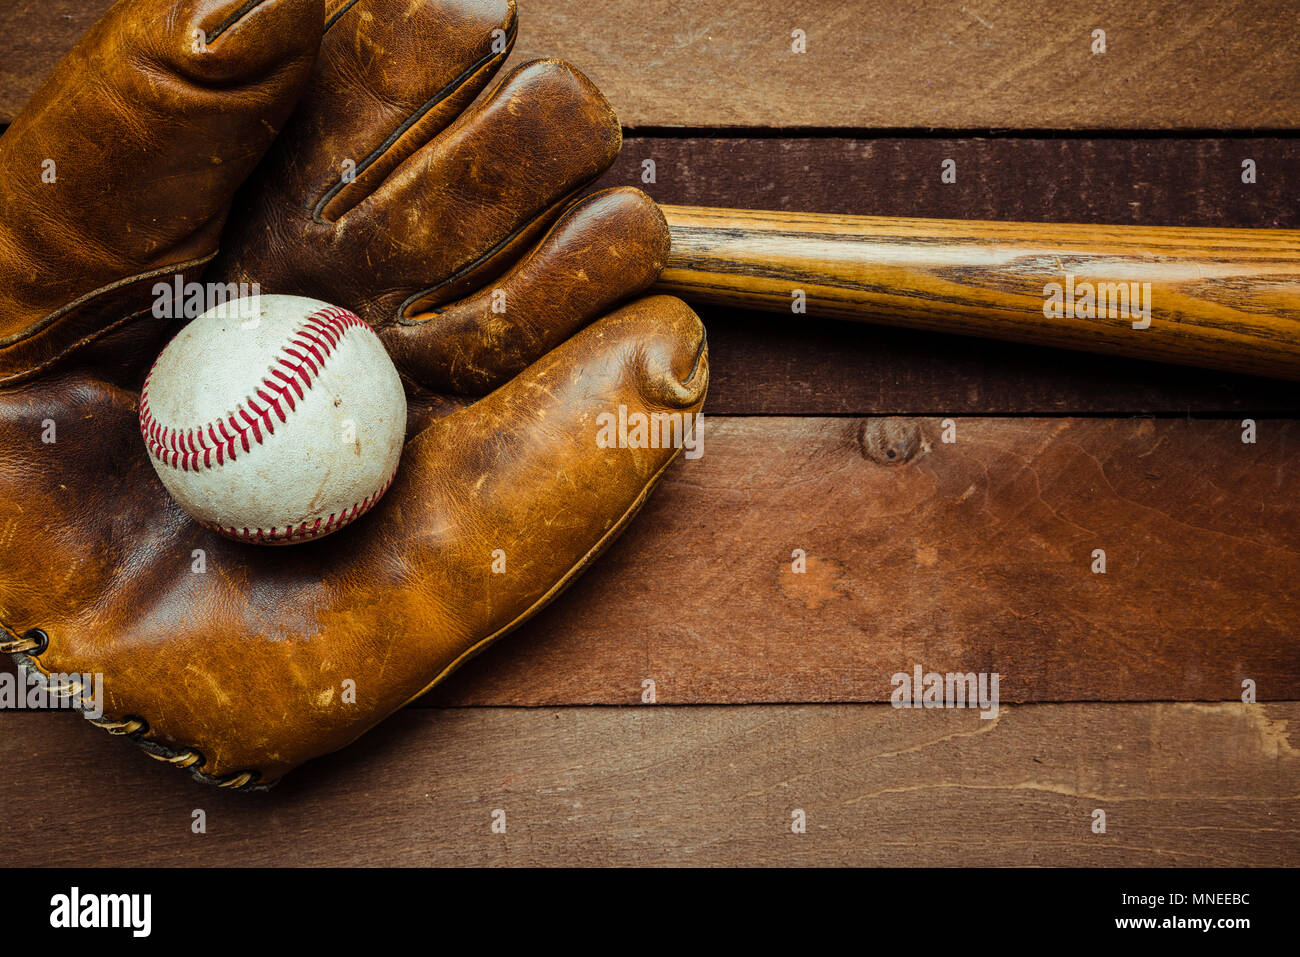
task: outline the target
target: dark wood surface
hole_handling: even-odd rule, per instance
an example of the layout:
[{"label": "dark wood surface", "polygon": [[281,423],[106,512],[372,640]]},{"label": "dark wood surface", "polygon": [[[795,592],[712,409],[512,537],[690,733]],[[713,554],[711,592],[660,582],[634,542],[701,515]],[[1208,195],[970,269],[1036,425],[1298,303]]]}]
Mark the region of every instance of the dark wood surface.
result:
[{"label": "dark wood surface", "polygon": [[[1190,136],[1138,136],[1121,139],[1083,135],[1044,137],[1031,134],[990,136],[761,136],[757,135],[627,135],[620,155],[601,185],[637,185],[661,203],[786,211],[931,218],[1130,225],[1241,228],[1300,228],[1300,138],[1289,136],[1216,137]],[[956,161],[956,183],[941,181],[941,162],[950,158]],[[1255,160],[1257,181],[1242,183],[1242,160]],[[644,181],[644,161],[654,160],[654,183]]]},{"label": "dark wood surface", "polygon": [[[1095,865],[1296,864],[1300,674],[1300,478],[1300,391],[1293,384],[843,322],[704,308],[713,366],[704,459],[679,465],[625,538],[548,611],[352,747],[306,766],[269,795],[234,795],[202,787],[67,714],[0,713],[0,802],[8,808],[0,850],[11,864],[1071,864]],[[1293,49],[1294,4],[1279,2],[1041,4],[1020,0],[988,9],[947,5],[704,3],[581,4],[524,4],[516,59],[555,52],[575,61],[603,86],[632,132],[603,185],[638,184],[664,203],[950,218],[1236,227],[1300,227],[1300,75]],[[0,6],[0,125],[107,0],[13,0]],[[896,711],[885,704],[891,674],[920,663],[926,670],[1000,671],[1005,708],[995,722],[968,712]],[[786,56],[792,28],[808,29],[810,53]],[[1087,53],[1092,29],[1107,29],[1109,54]],[[1234,704],[1249,677],[1265,705]],[[809,811],[808,834],[790,834],[790,811]],[[935,442],[944,418],[956,419],[957,444]],[[791,574],[790,551],[808,550],[808,574]],[[496,807],[508,811],[507,836],[488,830]],[[943,158],[958,161],[957,184],[939,182]],[[208,812],[209,834],[191,834],[193,809]],[[1107,574],[1091,574],[1092,549],[1107,550]],[[1258,183],[1241,183],[1241,159],[1257,161]],[[1239,441],[1245,417],[1257,419],[1257,444]],[[1107,810],[1107,834],[1089,830],[1093,809]],[[641,181],[643,159],[656,160],[656,183]],[[639,704],[648,678],[660,704]]]},{"label": "dark wood surface", "polygon": [[[901,5],[885,0],[812,0],[793,6],[762,0],[603,0],[552,0],[520,4],[520,32],[511,65],[540,56],[561,56],[579,65],[606,93],[626,126],[637,127],[1004,129],[1256,129],[1300,126],[1300,61],[1294,56],[1295,6],[1291,0],[1219,0],[1212,4],[1189,4],[1176,0],[1095,0],[1087,4],[1010,0],[979,6],[928,0]],[[6,0],[0,7],[0,121],[12,117],[44,75],[111,0]],[[799,28],[807,35],[807,53],[792,53],[792,32]],[[1093,54],[1093,30],[1105,30],[1107,53]]]},{"label": "dark wood surface", "polygon": [[[1008,707],[993,721],[970,712],[895,710],[886,705],[406,710],[369,734],[364,744],[310,763],[269,793],[249,796],[203,787],[69,715],[7,714],[0,742],[0,793],[9,811],[0,833],[0,854],[9,866],[122,864],[178,866],[329,865],[849,865],[1277,866],[1295,862],[1300,807],[1299,704],[1069,704]],[[790,831],[795,808],[807,814],[806,834]],[[505,811],[506,834],[490,831],[496,810]],[[1097,809],[1107,815],[1104,835],[1090,828]],[[205,814],[206,834],[191,831],[196,809]]]},{"label": "dark wood surface", "polygon": [[[1300,698],[1300,599],[1291,585],[1300,578],[1300,428],[1292,421],[1265,421],[1259,445],[1243,445],[1238,423],[1218,420],[957,418],[955,445],[941,443],[941,421],[932,419],[714,419],[706,421],[704,457],[679,466],[630,532],[553,609],[470,664],[432,700],[458,704],[632,704],[640,699],[643,680],[654,680],[661,703],[718,703],[889,700],[889,676],[921,663],[928,671],[1000,671],[1005,700],[1236,700],[1244,679],[1253,678],[1265,699]],[[796,547],[808,554],[805,574],[791,570]],[[1097,548],[1106,551],[1106,574],[1090,571]]]},{"label": "dark wood surface", "polygon": [[1300,409],[1300,389],[1294,383],[1076,352],[841,321],[699,306],[709,340],[711,376],[707,410],[711,415],[1025,415],[1294,416]]}]

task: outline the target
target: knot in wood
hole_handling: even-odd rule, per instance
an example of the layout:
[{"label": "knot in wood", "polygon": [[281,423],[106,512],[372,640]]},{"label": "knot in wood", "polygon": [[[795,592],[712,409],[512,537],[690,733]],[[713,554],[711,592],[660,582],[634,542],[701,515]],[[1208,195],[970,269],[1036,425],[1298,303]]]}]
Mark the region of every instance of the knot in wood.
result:
[{"label": "knot in wood", "polygon": [[884,417],[869,419],[863,422],[858,431],[858,443],[864,458],[882,465],[899,465],[909,461],[928,448],[918,420],[908,418]]}]

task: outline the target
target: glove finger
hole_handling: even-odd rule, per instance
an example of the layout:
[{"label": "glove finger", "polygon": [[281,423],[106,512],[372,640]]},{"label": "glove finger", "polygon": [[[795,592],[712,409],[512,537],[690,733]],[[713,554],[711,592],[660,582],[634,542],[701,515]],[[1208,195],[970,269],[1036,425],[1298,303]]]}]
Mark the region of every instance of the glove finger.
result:
[{"label": "glove finger", "polygon": [[[455,414],[434,422],[407,445],[398,495],[389,517],[421,530],[420,593],[438,607],[454,596],[454,610],[434,632],[428,660],[437,667],[407,692],[420,694],[473,654],[538,611],[585,569],[634,516],[682,446],[680,430],[670,442],[667,419],[694,426],[708,386],[708,360],[704,329],[696,315],[680,300],[660,295],[638,300],[587,327],[494,393]],[[602,447],[601,430],[621,415],[631,424],[640,415],[657,415],[664,428],[655,447]],[[419,633],[413,622],[405,633]]]},{"label": "glove finger", "polygon": [[265,176],[261,172],[248,184],[225,236],[226,251],[212,269],[228,281],[257,282],[262,292],[313,296],[354,310],[378,329],[404,313],[407,302],[426,310],[465,296],[499,274],[533,245],[572,197],[612,163],[621,144],[621,131],[610,105],[586,77],[562,61],[542,60],[523,65],[393,170],[383,183],[362,198],[350,191],[345,199],[352,204],[334,223],[312,216],[326,188],[297,183],[295,169],[338,154],[327,131],[313,134],[296,127],[283,138]]},{"label": "glove finger", "polygon": [[382,182],[405,158],[429,141],[468,106],[497,71],[513,47],[518,22],[513,0],[331,0],[319,59],[308,91],[286,137],[286,143],[311,142],[315,150],[296,151],[280,195],[309,196],[315,218],[332,223]]},{"label": "glove finger", "polygon": [[497,276],[535,242],[574,195],[611,165],[621,145],[621,131],[610,105],[585,76],[561,60],[540,60],[524,65],[503,80],[494,91],[399,168],[374,194],[366,198],[340,221],[338,243],[357,249],[356,260],[368,264],[365,274],[342,277],[341,301],[365,297],[368,316],[375,326],[407,313],[408,308],[427,310],[461,298]]},{"label": "glove finger", "polygon": [[400,370],[417,383],[438,391],[480,396],[501,385],[560,344],[580,328],[651,285],[664,267],[671,243],[666,224],[656,204],[639,189],[621,188],[594,193],[571,206],[533,249],[494,284],[444,308],[417,312],[385,327],[380,333]]},{"label": "glove finger", "polygon": [[0,353],[0,374],[51,359],[96,331],[113,304],[116,318],[151,301],[149,276],[209,260],[234,193],[272,141],[306,83],[318,45],[323,15],[319,0],[126,0],[115,5],[62,61],[0,141]]}]

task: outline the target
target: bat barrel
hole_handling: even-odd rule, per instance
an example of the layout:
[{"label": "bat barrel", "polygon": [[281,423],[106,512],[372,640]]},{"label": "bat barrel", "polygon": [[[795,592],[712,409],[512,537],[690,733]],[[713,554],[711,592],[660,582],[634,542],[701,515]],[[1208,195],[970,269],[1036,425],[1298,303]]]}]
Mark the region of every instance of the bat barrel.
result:
[{"label": "bat barrel", "polygon": [[672,252],[657,288],[693,301],[887,324],[1126,356],[1295,380],[1300,379],[1300,230],[1108,226],[939,220],[787,213],[663,206],[672,236]]}]

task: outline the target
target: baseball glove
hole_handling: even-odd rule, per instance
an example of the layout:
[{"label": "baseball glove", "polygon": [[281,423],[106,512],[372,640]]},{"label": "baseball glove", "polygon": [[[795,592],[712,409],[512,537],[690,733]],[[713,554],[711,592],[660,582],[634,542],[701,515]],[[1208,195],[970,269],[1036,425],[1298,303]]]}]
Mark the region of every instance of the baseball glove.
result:
[{"label": "baseball glove", "polygon": [[[617,155],[621,132],[609,105],[583,74],[555,59],[525,64],[479,99],[509,51],[517,29],[513,0],[121,0],[61,63],[0,141],[0,649],[64,691],[63,675],[103,675],[102,726],[204,780],[235,788],[263,788],[303,761],[346,745],[546,605],[626,526],[680,450],[599,447],[596,418],[606,411],[697,413],[709,372],[702,325],[678,299],[637,297],[656,279],[668,252],[668,231],[654,203],[632,188],[581,195]],[[371,513],[320,541],[274,549],[230,542],[205,531],[168,499],[150,464],[137,422],[144,373],[180,323],[154,315],[158,283],[256,283],[261,292],[308,295],[355,311],[379,333],[408,388],[408,439],[395,483]]]}]

